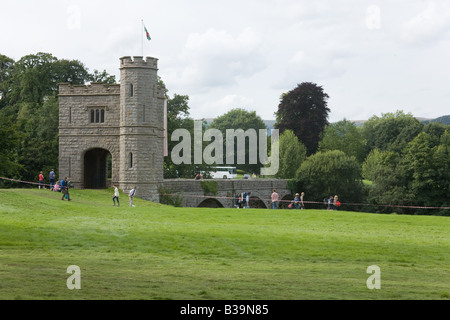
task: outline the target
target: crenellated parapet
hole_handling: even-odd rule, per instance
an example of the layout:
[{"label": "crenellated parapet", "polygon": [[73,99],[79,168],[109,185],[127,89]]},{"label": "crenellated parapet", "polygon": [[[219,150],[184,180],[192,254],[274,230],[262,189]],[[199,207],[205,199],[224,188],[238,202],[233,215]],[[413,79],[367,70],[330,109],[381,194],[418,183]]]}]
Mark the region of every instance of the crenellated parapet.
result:
[{"label": "crenellated parapet", "polygon": [[132,57],[130,56],[126,56],[121,58],[120,59],[120,68],[125,68],[123,67],[130,68],[136,67],[139,68],[152,68],[157,70],[158,66],[158,58],[148,57],[145,58],[141,56],[136,56]]},{"label": "crenellated parapet", "polygon": [[82,95],[86,96],[93,95],[120,95],[120,84],[114,84],[96,83],[92,83],[88,85],[73,85],[69,83],[60,83],[59,86],[59,96],[65,96]]}]

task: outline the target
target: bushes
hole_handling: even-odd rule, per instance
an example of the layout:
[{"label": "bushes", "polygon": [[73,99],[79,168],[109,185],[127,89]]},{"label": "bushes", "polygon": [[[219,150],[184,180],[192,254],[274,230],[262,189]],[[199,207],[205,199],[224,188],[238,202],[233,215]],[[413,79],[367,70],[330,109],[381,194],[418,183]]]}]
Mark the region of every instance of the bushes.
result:
[{"label": "bushes", "polygon": [[320,202],[324,198],[337,194],[339,198],[346,202],[360,202],[363,197],[363,186],[361,178],[361,172],[360,165],[354,157],[350,157],[341,151],[335,150],[333,151],[319,152],[311,156],[304,161],[297,172],[297,178],[301,183],[305,192],[313,199]]}]

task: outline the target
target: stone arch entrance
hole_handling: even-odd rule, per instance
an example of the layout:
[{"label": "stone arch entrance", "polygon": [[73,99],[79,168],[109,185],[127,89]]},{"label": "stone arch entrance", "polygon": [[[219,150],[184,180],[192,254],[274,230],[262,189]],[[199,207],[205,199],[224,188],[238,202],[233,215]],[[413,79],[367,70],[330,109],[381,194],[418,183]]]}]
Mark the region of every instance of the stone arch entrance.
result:
[{"label": "stone arch entrance", "polygon": [[108,182],[111,175],[111,154],[108,150],[101,148],[92,148],[94,149],[87,150],[84,155],[84,182],[83,184],[85,189],[104,189],[110,186]]}]

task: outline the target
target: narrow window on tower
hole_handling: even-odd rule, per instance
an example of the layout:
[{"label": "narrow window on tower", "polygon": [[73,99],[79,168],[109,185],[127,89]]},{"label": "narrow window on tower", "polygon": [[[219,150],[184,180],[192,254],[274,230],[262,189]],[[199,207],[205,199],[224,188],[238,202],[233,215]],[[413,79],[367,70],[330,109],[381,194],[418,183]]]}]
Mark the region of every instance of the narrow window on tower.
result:
[{"label": "narrow window on tower", "polygon": [[98,109],[96,109],[96,121],[94,122],[99,123],[100,119],[100,110]]},{"label": "narrow window on tower", "polygon": [[129,167],[130,169],[133,168],[133,155],[130,151],[129,156]]},{"label": "narrow window on tower", "polygon": [[145,124],[146,120],[146,112],[145,114],[146,108],[144,103],[143,108],[143,113],[142,122],[144,122]]},{"label": "narrow window on tower", "polygon": [[130,84],[130,97],[133,97],[134,95],[134,88],[133,84]]},{"label": "narrow window on tower", "polygon": [[91,109],[90,114],[90,122],[93,123],[95,122],[95,113],[94,109]]},{"label": "narrow window on tower", "polygon": [[100,118],[100,122],[103,123],[104,123],[105,115],[105,110],[103,109],[101,109],[100,114],[101,112]]}]

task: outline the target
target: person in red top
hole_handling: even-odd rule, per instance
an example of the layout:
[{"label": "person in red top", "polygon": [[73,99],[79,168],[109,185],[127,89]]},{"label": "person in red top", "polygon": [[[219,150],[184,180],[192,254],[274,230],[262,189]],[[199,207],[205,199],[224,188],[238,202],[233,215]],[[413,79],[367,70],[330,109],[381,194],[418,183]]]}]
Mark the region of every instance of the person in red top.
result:
[{"label": "person in red top", "polygon": [[44,176],[42,170],[39,175],[39,188],[40,190],[42,185],[43,189],[45,189],[44,180]]}]

